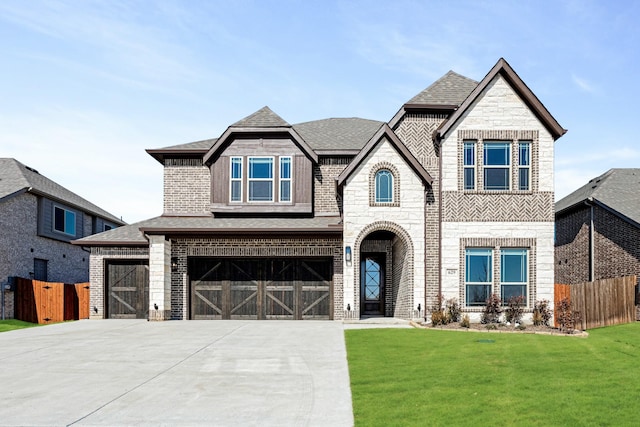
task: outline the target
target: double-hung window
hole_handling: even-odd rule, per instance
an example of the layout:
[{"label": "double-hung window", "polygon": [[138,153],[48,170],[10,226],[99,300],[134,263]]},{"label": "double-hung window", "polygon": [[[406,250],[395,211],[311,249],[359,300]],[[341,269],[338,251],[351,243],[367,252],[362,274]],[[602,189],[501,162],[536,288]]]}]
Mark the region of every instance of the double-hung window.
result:
[{"label": "double-hung window", "polygon": [[54,206],[53,219],[53,225],[55,231],[74,236],[76,235],[76,214],[73,212],[58,206]]},{"label": "double-hung window", "polygon": [[242,202],[242,184],[243,176],[242,171],[243,161],[242,157],[231,157],[230,186],[230,200],[233,202]]},{"label": "double-hung window", "polygon": [[463,148],[463,167],[464,169],[463,174],[464,186],[464,190],[475,190],[475,182],[476,148],[476,144],[474,140],[465,140]]},{"label": "double-hung window", "polygon": [[279,196],[280,202],[291,202],[291,165],[292,161],[291,157],[280,157],[280,191]]},{"label": "double-hung window", "polygon": [[248,162],[248,167],[249,171],[248,176],[248,201],[267,201],[271,202],[274,200],[273,195],[274,174],[273,167],[274,159],[271,157],[249,157]]},{"label": "double-hung window", "polygon": [[528,191],[530,188],[530,180],[531,158],[531,141],[520,141],[518,146],[519,148],[519,167],[518,171],[519,183],[519,190],[524,191]]},{"label": "double-hung window", "polygon": [[382,169],[376,172],[375,179],[375,203],[393,203],[393,188],[394,186],[392,173],[386,169]]},{"label": "double-hung window", "polygon": [[465,284],[466,306],[484,306],[491,293],[493,277],[493,248],[467,248],[465,254]]},{"label": "double-hung window", "polygon": [[508,249],[501,249],[500,264],[500,280],[502,301],[505,303],[512,297],[522,296],[526,305],[527,286],[528,280],[528,253],[527,249],[521,249],[512,248]]},{"label": "double-hung window", "polygon": [[484,190],[510,190],[510,142],[494,141],[484,141]]}]

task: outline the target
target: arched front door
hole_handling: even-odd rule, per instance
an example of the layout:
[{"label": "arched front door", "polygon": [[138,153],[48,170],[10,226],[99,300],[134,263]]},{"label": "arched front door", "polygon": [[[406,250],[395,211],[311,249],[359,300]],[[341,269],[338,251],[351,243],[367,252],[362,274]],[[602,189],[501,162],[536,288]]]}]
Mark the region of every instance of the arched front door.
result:
[{"label": "arched front door", "polygon": [[361,258],[361,278],[360,282],[361,286],[361,315],[384,315],[384,300],[385,254],[363,254]]}]

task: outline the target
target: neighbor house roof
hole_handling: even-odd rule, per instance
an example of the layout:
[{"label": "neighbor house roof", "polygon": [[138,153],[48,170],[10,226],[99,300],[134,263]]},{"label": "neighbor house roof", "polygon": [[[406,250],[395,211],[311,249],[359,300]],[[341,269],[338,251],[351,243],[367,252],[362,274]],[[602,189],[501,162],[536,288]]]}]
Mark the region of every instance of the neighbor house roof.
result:
[{"label": "neighbor house roof", "polygon": [[444,121],[437,132],[438,139],[443,139],[448,131],[452,128],[494,79],[497,75],[501,75],[512,87],[517,94],[547,129],[555,140],[562,136],[566,131],[555,119],[546,108],[503,58],[500,58],[494,66],[482,80],[472,91],[456,111],[450,116],[448,120]]},{"label": "neighbor house roof", "polygon": [[556,216],[560,215],[569,210],[585,202],[591,202],[599,205],[633,222],[640,227],[640,174],[640,168],[630,168],[626,169],[611,169],[602,175],[592,179],[586,184],[555,203]]},{"label": "neighbor house roof", "polygon": [[148,244],[144,234],[188,235],[199,235],[214,234],[218,235],[227,234],[237,235],[245,233],[267,233],[279,235],[288,234],[303,234],[342,233],[341,217],[337,216],[295,217],[288,218],[266,217],[253,218],[249,217],[177,216],[161,216],[76,240],[72,243],[83,246],[103,246],[121,245],[144,246]]},{"label": "neighbor house roof", "polygon": [[0,158],[0,203],[12,196],[27,192],[37,195],[43,196],[56,201],[108,220],[119,225],[125,224],[122,220],[42,175],[36,170],[23,164],[12,158]]}]

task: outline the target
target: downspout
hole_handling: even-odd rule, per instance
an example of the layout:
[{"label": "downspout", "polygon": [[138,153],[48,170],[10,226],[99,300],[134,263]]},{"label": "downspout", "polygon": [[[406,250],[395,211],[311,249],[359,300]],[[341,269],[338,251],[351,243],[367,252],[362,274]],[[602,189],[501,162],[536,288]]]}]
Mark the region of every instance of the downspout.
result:
[{"label": "downspout", "polygon": [[590,208],[590,213],[589,236],[589,281],[592,282],[595,280],[595,241],[594,218],[594,207],[593,198],[591,197],[587,199],[586,203]]}]

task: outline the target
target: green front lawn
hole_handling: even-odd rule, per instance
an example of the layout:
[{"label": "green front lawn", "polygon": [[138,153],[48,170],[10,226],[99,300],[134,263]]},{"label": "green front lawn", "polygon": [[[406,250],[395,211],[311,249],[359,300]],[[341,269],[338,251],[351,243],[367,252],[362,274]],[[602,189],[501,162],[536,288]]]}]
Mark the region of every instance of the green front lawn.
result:
[{"label": "green front lawn", "polygon": [[38,324],[26,322],[20,320],[11,319],[7,320],[0,320],[0,332],[4,332],[19,329],[31,327],[40,326]]},{"label": "green front lawn", "polygon": [[345,331],[356,426],[407,426],[452,425],[487,426],[491,425],[522,426],[609,425],[613,426],[636,425],[640,424],[640,322],[591,330],[588,338],[537,335],[480,333],[417,329],[374,329]]}]

